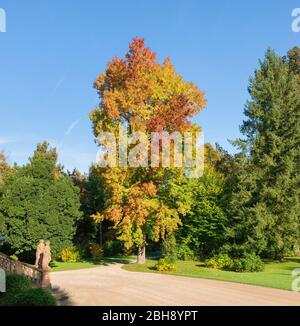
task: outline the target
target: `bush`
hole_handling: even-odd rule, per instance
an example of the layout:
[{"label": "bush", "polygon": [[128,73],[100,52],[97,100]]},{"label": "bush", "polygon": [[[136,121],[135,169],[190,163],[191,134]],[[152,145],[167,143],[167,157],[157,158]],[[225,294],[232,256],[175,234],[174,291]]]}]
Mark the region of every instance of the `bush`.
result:
[{"label": "bush", "polygon": [[4,293],[0,293],[0,305],[3,306],[7,306],[11,305],[14,299],[15,295],[31,288],[31,284],[29,280],[24,276],[16,274],[8,273],[6,277],[6,292]]},{"label": "bush", "polygon": [[205,262],[206,267],[218,269],[231,269],[233,262],[233,260],[227,255],[229,254],[218,254],[207,260]]},{"label": "bush", "polygon": [[15,255],[11,255],[10,258],[15,261],[18,261],[19,260],[17,256]]},{"label": "bush", "polygon": [[155,270],[160,271],[176,271],[176,266],[175,264],[171,262],[166,259],[163,258],[158,261],[158,262],[154,267]]},{"label": "bush", "polygon": [[172,234],[170,235],[168,235],[164,240],[162,244],[162,255],[167,261],[171,263],[175,263],[177,259],[177,250],[176,239],[174,235]]},{"label": "bush", "polygon": [[55,306],[57,305],[56,301],[49,291],[46,290],[41,288],[31,288],[23,291],[17,294],[12,301],[11,305],[14,306]]},{"label": "bush", "polygon": [[114,240],[109,240],[104,243],[103,250],[104,256],[107,257],[117,256],[117,255],[122,253],[123,249],[122,247],[122,243],[120,241]]},{"label": "bush", "polygon": [[177,258],[184,261],[189,260],[193,260],[195,256],[193,251],[187,244],[183,243],[184,244],[179,245],[177,249]]},{"label": "bush", "polygon": [[31,283],[25,276],[16,274],[8,273],[6,279],[6,293],[0,293],[0,306],[56,306],[56,302],[54,298],[50,292],[44,289],[35,289],[31,288]]},{"label": "bush", "polygon": [[81,260],[81,256],[76,246],[70,246],[62,250],[61,255],[60,254],[61,261],[66,262],[78,262]]},{"label": "bush", "polygon": [[96,262],[100,261],[103,257],[103,250],[101,246],[99,245],[101,244],[96,243],[92,243],[90,247],[90,250],[92,258],[93,261]]},{"label": "bush", "polygon": [[264,264],[260,257],[258,256],[254,253],[250,254],[246,254],[241,258],[234,259],[231,269],[232,270],[236,272],[258,272],[263,270],[264,268]]}]

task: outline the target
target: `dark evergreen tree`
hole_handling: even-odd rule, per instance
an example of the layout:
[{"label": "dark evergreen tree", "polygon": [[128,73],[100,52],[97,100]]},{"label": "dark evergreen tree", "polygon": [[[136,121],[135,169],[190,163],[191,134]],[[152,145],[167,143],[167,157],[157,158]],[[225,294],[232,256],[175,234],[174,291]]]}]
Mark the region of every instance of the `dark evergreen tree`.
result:
[{"label": "dark evergreen tree", "polygon": [[300,163],[299,159],[300,131],[300,91],[298,79],[291,66],[296,67],[295,63],[288,65],[284,59],[278,56],[273,51],[268,50],[264,61],[260,62],[260,68],[255,71],[255,76],[250,81],[249,91],[251,99],[247,104],[245,110],[246,119],[242,125],[241,130],[246,140],[240,141],[248,160],[240,170],[236,172],[236,183],[231,200],[231,207],[232,223],[228,234],[232,242],[231,251],[237,255],[244,251],[253,252],[281,260],[286,254],[290,253],[298,246],[299,240],[300,195],[299,172]]},{"label": "dark evergreen tree", "polygon": [[57,256],[63,248],[71,244],[75,233],[75,222],[80,218],[81,214],[79,210],[80,205],[78,188],[73,185],[71,178],[67,177],[62,174],[62,168],[56,163],[57,157],[56,149],[49,149],[48,144],[44,143],[38,145],[36,150],[28,165],[21,167],[17,167],[13,173],[9,174],[5,177],[4,182],[0,187],[0,227],[6,238],[6,248],[9,253],[14,253],[26,259],[33,256],[37,245],[40,239],[50,240],[53,257]]}]

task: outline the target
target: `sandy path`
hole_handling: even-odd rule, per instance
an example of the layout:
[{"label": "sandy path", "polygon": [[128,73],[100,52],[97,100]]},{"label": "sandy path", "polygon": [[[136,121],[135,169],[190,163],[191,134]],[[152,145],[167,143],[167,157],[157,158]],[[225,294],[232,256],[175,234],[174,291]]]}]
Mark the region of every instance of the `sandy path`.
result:
[{"label": "sandy path", "polygon": [[112,264],[108,266],[104,266],[88,269],[50,273],[53,286],[66,293],[69,298],[68,304],[94,306],[92,305],[109,306],[113,305],[120,306],[141,305],[146,306],[150,305],[159,306],[167,305],[171,306],[192,305],[300,305],[300,293],[295,293],[287,291],[248,285],[218,281],[149,273],[131,272],[123,270],[121,264]]}]

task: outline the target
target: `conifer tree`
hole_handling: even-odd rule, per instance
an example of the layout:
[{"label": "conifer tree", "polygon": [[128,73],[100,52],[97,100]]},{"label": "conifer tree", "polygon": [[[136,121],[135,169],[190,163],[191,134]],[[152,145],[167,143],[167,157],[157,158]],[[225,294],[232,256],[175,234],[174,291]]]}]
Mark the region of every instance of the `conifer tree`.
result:
[{"label": "conifer tree", "polygon": [[[278,56],[272,51],[268,49],[264,61],[260,62],[260,68],[255,71],[255,76],[250,81],[249,91],[251,99],[247,104],[244,112],[247,118],[240,127],[245,139],[239,143],[245,148],[246,160],[244,168],[240,170],[237,176],[237,184],[234,191],[231,202],[232,225],[229,229],[229,235],[233,244],[231,248],[234,253],[239,254],[245,251],[253,251],[261,255],[281,259],[287,254],[292,252],[298,245],[299,241],[300,193],[299,153],[300,135],[300,91],[298,79],[295,70],[291,69],[284,59]],[[297,67],[294,61],[292,67]]]}]

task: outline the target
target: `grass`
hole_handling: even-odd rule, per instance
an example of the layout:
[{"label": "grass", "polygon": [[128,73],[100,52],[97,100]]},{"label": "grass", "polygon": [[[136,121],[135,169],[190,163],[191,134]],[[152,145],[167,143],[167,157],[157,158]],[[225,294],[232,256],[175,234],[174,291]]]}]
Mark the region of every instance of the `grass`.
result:
[{"label": "grass", "polygon": [[132,258],[131,256],[116,256],[118,257],[114,257],[104,258],[98,262],[94,262],[91,260],[84,260],[77,262],[65,262],[55,261],[51,262],[51,271],[58,272],[58,271],[77,270],[83,269],[92,268],[103,265],[108,265],[114,263],[129,263]]},{"label": "grass", "polygon": [[227,281],[262,286],[286,290],[291,290],[291,284],[293,279],[291,273],[296,268],[300,268],[300,258],[289,258],[284,262],[266,262],[264,271],[252,273],[240,273],[218,270],[204,267],[204,264],[198,261],[177,261],[177,270],[174,272],[157,272],[153,268],[157,261],[154,259],[148,259],[145,265],[131,264],[124,265],[123,268],[128,271],[159,273],[182,276]]}]

